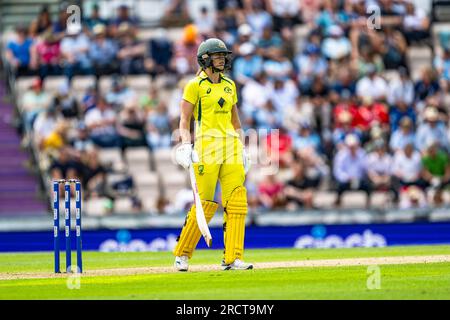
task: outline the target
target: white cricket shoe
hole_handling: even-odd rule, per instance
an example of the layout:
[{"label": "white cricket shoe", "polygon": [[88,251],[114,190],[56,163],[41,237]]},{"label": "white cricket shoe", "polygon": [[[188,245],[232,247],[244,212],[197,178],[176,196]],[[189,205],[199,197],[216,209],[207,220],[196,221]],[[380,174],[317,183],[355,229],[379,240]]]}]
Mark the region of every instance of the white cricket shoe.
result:
[{"label": "white cricket shoe", "polygon": [[239,259],[236,259],[233,263],[229,264],[224,264],[226,263],[222,262],[222,266],[223,270],[248,270],[253,269],[253,264],[244,262]]},{"label": "white cricket shoe", "polygon": [[184,256],[186,255],[182,256],[176,256],[174,264],[175,268],[179,271],[188,271],[188,256]]}]

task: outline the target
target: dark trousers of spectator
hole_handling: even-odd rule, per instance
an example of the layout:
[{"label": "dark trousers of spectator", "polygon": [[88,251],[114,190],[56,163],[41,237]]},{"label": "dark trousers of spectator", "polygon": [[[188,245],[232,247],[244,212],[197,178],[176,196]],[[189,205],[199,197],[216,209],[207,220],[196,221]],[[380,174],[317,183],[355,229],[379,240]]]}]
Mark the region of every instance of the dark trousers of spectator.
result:
[{"label": "dark trousers of spectator", "polygon": [[118,67],[117,64],[113,63],[107,64],[95,64],[95,62],[93,67],[94,73],[94,75],[98,78],[103,75],[108,75],[119,72],[118,71]]},{"label": "dark trousers of spectator", "polygon": [[62,70],[60,66],[58,65],[44,64],[39,66],[39,76],[43,81],[47,76],[60,75],[62,74]]},{"label": "dark trousers of spectator", "polygon": [[110,134],[106,134],[104,135],[91,135],[90,138],[93,142],[93,143],[102,148],[110,148],[117,147],[122,148],[122,141],[120,136],[118,135]]},{"label": "dark trousers of spectator", "polygon": [[356,188],[352,188],[351,183],[349,182],[337,182],[337,198],[335,204],[339,206],[341,203],[342,196],[344,192],[353,190],[356,191],[363,191],[366,193],[368,201],[370,199],[371,191],[372,193],[371,185],[367,179],[360,179],[359,184]]},{"label": "dark trousers of spectator", "polygon": [[124,59],[120,61],[120,73],[124,75],[133,74],[141,74],[145,72],[144,63],[143,59],[138,58],[140,59]]},{"label": "dark trousers of spectator", "polygon": [[71,81],[74,75],[87,75],[92,74],[92,68],[88,68],[82,67],[80,63],[76,62],[78,63],[70,64],[66,64],[63,69],[63,71],[64,75],[68,78],[69,82]]},{"label": "dark trousers of spectator", "polygon": [[409,31],[405,31],[403,32],[406,39],[408,45],[410,45],[415,42],[419,42],[430,38],[430,32],[428,31],[422,31],[413,30]]},{"label": "dark trousers of spectator", "polygon": [[381,186],[373,184],[375,183],[370,182],[370,187],[372,191],[379,190],[377,191],[382,191],[391,192],[394,197],[393,201],[398,202],[399,198],[399,189],[393,184],[392,180],[390,184],[385,186],[386,185]]}]

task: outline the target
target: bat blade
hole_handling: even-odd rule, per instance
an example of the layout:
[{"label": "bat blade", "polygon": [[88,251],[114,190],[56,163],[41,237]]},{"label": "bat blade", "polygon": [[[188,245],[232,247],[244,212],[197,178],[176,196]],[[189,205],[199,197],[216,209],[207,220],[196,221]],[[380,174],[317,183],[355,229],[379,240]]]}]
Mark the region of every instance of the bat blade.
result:
[{"label": "bat blade", "polygon": [[199,229],[208,247],[211,247],[212,243],[212,237],[209,230],[204,213],[198,191],[197,183],[196,182],[194,170],[192,164],[189,169],[190,173],[190,178],[193,191],[196,208],[196,218]]}]

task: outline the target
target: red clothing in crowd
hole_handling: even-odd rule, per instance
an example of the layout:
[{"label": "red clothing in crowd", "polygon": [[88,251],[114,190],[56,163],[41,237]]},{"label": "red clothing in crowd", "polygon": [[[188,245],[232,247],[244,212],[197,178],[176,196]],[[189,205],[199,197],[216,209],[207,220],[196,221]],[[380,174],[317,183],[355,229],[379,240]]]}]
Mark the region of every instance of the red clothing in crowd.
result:
[{"label": "red clothing in crowd", "polygon": [[370,129],[374,122],[378,122],[380,124],[389,124],[389,116],[388,109],[386,105],[382,103],[376,102],[369,106],[361,106],[358,108],[358,112],[357,116],[355,120],[355,125],[359,128],[364,131]]}]

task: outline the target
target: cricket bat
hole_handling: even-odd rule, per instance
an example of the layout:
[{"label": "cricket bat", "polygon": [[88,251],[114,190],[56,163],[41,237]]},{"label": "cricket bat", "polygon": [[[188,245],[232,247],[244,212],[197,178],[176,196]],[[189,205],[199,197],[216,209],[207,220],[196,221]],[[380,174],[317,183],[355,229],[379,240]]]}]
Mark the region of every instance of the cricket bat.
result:
[{"label": "cricket bat", "polygon": [[212,242],[212,237],[209,230],[204,213],[198,191],[193,165],[191,164],[189,168],[190,178],[193,191],[194,195],[194,199],[196,208],[196,218],[199,229],[204,238],[207,245],[211,248]]}]

